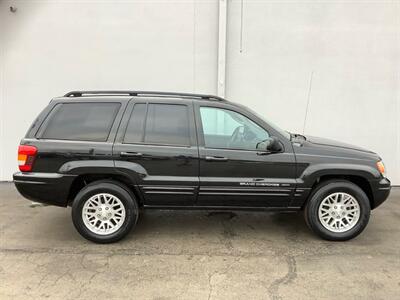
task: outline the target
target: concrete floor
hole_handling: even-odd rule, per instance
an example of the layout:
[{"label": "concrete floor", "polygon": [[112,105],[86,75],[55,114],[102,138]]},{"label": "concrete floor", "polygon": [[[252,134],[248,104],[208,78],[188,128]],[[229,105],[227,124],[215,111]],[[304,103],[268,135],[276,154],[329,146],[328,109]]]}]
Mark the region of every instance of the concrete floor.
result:
[{"label": "concrete floor", "polygon": [[109,245],[97,245],[85,240],[75,231],[70,218],[70,209],[51,207],[33,207],[17,193],[13,185],[9,183],[0,183],[0,299],[54,298],[73,299],[81,298],[92,299],[128,298],[143,299],[368,299],[400,299],[400,189],[394,189],[389,200],[372,213],[370,224],[360,237],[348,242],[329,242],[318,239],[308,230],[300,214],[252,213],[245,212],[225,213],[170,211],[147,211],[141,217],[135,231],[120,243]]}]

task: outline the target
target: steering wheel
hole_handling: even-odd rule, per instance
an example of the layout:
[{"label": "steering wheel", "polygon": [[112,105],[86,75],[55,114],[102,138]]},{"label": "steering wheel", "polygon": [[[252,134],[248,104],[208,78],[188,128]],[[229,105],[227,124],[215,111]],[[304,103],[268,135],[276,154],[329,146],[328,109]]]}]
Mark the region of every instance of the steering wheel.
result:
[{"label": "steering wheel", "polygon": [[233,134],[232,134],[229,142],[228,145],[230,147],[234,145],[239,142],[242,142],[244,138],[244,126],[239,126],[234,130]]}]

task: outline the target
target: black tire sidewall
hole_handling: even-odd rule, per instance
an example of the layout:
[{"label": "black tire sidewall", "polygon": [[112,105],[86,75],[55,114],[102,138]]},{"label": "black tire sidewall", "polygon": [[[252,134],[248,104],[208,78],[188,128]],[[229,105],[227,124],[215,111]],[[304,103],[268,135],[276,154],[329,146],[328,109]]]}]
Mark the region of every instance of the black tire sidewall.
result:
[{"label": "black tire sidewall", "polygon": [[[325,239],[335,241],[343,241],[351,239],[360,234],[365,228],[368,223],[370,215],[370,205],[369,200],[364,191],[356,185],[350,182],[344,181],[335,181],[333,182],[328,182],[319,186],[311,197],[310,201],[307,205],[305,214],[307,223],[314,232]],[[356,225],[351,229],[347,231],[338,233],[330,231],[322,225],[319,219],[318,214],[319,207],[322,201],[329,195],[336,192],[342,192],[347,193],[354,197],[360,206],[360,217]]]},{"label": "black tire sidewall", "polygon": [[[95,182],[84,187],[76,196],[72,206],[72,217],[73,223],[78,232],[85,238],[96,243],[110,243],[115,242],[121,239],[129,233],[134,225],[136,224],[139,212],[137,203],[132,194],[130,193],[120,185],[110,182]],[[120,199],[125,209],[125,219],[123,224],[116,232],[106,235],[101,235],[94,233],[87,228],[82,218],[82,210],[85,203],[90,197],[100,193],[106,193],[111,194]]]}]

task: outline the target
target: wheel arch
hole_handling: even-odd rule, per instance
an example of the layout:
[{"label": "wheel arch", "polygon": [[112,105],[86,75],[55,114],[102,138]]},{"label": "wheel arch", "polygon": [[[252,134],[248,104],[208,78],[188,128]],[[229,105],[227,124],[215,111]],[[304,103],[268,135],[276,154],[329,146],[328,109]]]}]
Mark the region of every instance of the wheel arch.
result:
[{"label": "wheel arch", "polygon": [[330,181],[333,180],[343,180],[348,181],[356,185],[362,189],[364,191],[368,198],[370,203],[371,209],[374,207],[374,196],[373,194],[371,185],[368,180],[364,177],[359,175],[339,174],[332,174],[330,175],[323,175],[317,178],[311,188],[311,192],[306,202],[309,200],[318,185],[324,182]]},{"label": "wheel arch", "polygon": [[318,164],[306,168],[300,178],[303,182],[305,186],[310,187],[310,191],[302,207],[303,208],[312,196],[316,188],[320,183],[332,180],[346,180],[360,187],[366,194],[370,203],[371,209],[375,208],[374,195],[370,181],[378,179],[380,175],[379,171],[368,165],[348,164]]},{"label": "wheel arch", "polygon": [[133,183],[129,177],[122,174],[108,173],[85,173],[77,176],[72,183],[69,190],[68,199],[68,206],[71,206],[76,196],[82,188],[91,183],[98,181],[110,180],[123,185],[131,191],[135,197],[140,207],[143,203],[143,198],[141,193],[137,185]]}]

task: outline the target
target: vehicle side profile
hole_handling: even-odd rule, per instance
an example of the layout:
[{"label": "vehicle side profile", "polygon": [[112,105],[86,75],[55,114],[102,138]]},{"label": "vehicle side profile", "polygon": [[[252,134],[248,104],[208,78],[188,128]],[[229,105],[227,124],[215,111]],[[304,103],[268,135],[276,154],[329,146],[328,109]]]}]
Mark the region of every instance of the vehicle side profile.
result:
[{"label": "vehicle side profile", "polygon": [[120,240],[134,227],[142,209],[182,209],[303,211],[306,222],[313,232],[326,240],[348,240],[360,234],[368,223],[371,210],[376,208],[388,198],[390,191],[390,182],[386,177],[383,162],[377,154],[357,147],[325,139],[289,133],[280,129],[246,107],[215,96],[198,94],[132,91],[76,91],[53,99],[35,120],[22,140],[18,150],[19,172],[13,175],[16,188],[26,199],[63,207],[72,206],[72,218],[77,231],[85,238],[98,243],[108,243]]}]

